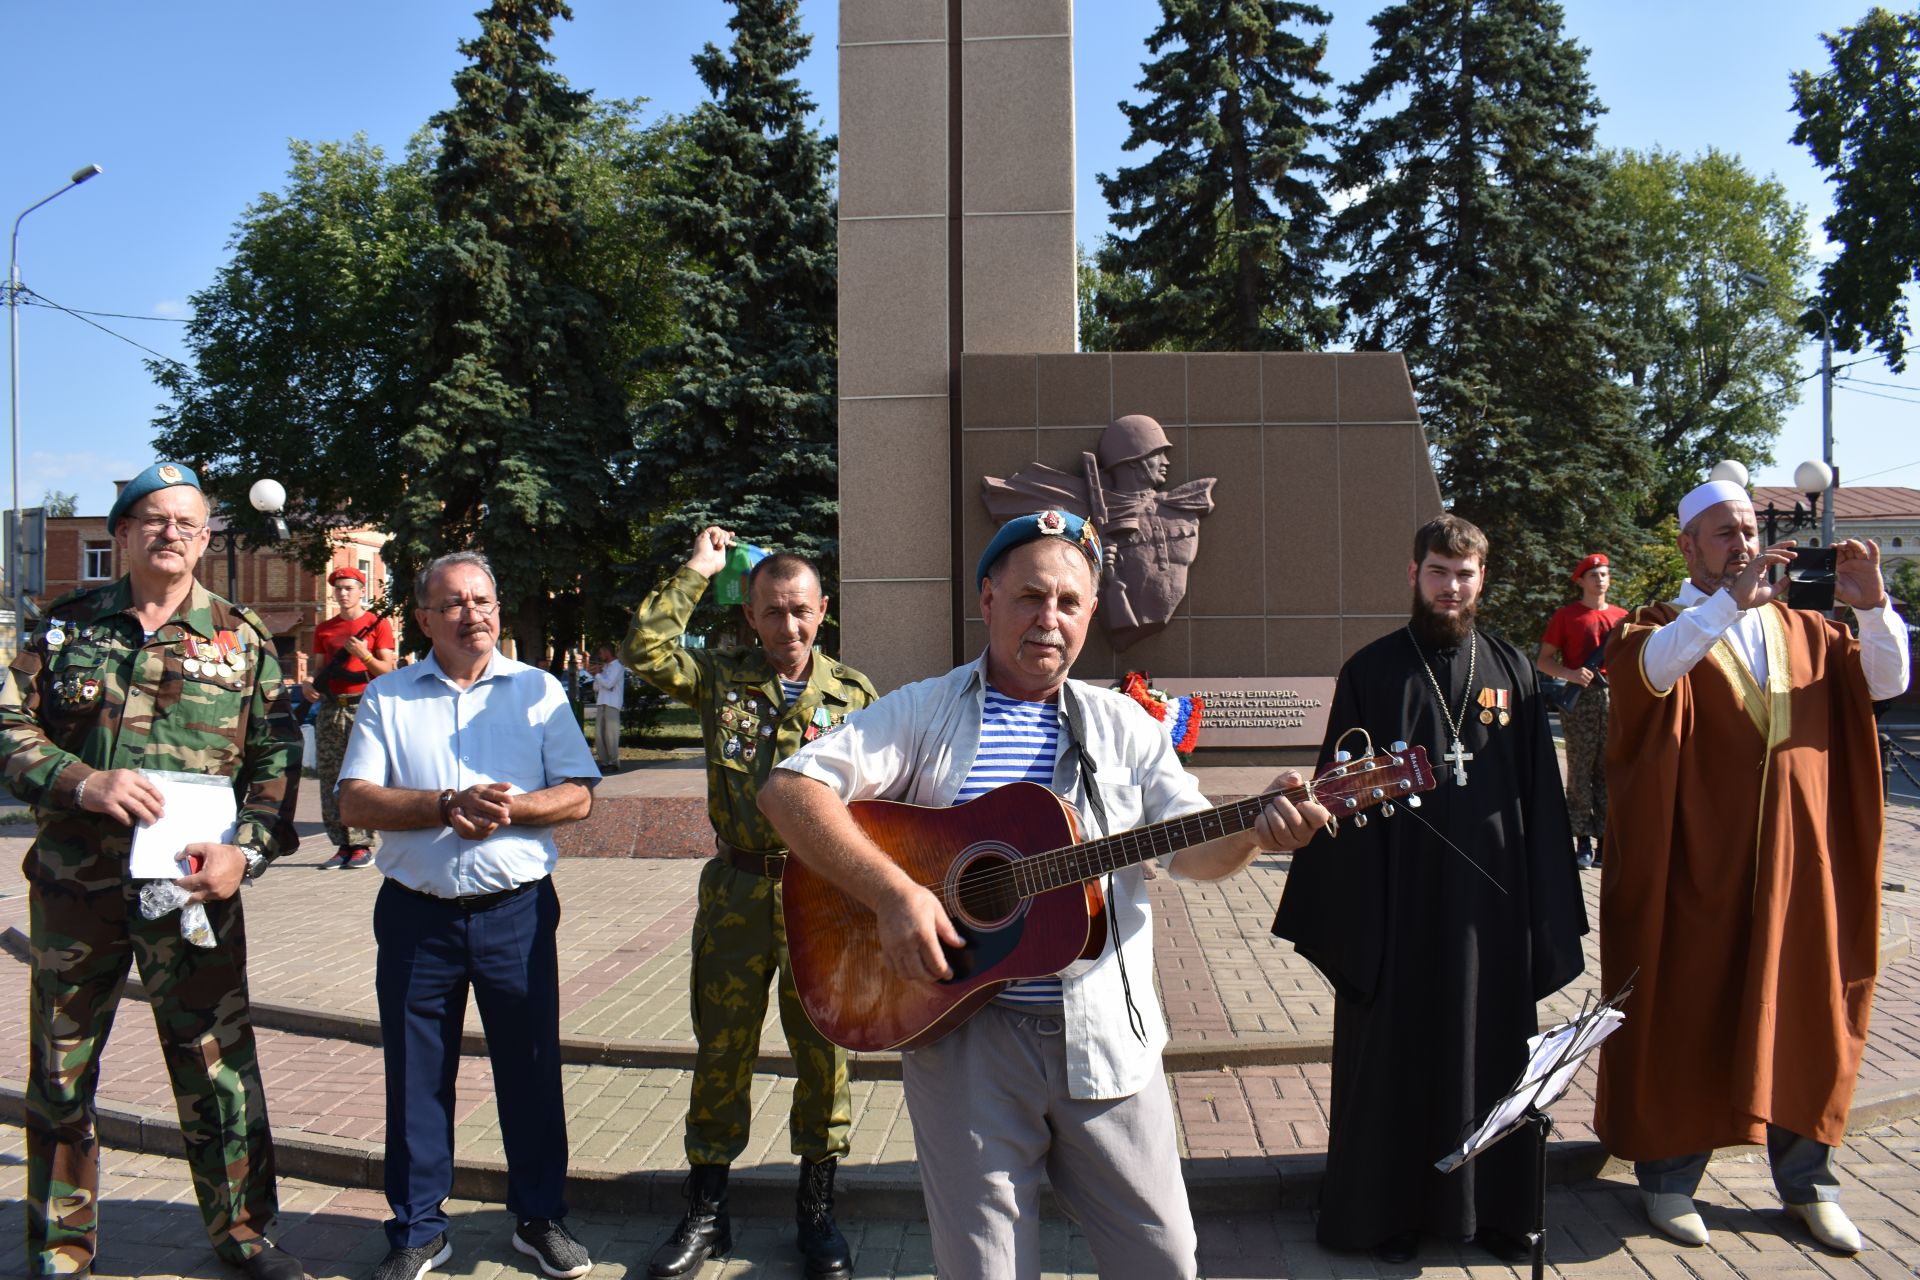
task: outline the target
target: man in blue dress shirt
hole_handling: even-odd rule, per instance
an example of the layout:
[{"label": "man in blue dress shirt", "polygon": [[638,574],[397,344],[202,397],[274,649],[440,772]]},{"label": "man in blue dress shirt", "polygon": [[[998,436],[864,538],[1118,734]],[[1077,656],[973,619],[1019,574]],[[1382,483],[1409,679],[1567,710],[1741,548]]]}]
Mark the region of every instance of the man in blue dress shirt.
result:
[{"label": "man in blue dress shirt", "polygon": [[385,833],[379,867],[386,878],[374,909],[377,993],[387,1079],[386,1191],[394,1216],[385,1224],[391,1249],[374,1280],[415,1280],[452,1256],[443,1201],[451,1190],[454,1091],[468,991],[477,999],[489,1048],[508,1172],[507,1206],[519,1220],[511,1242],[551,1277],[581,1277],[592,1267],[588,1253],[564,1228],[567,1149],[560,1063],[554,825],[587,817],[599,772],[564,692],[553,676],[496,652],[500,605],[485,557],[463,551],[435,559],[415,577],[416,619],[433,644],[428,658],[379,678],[367,686],[339,773],[341,821]]}]

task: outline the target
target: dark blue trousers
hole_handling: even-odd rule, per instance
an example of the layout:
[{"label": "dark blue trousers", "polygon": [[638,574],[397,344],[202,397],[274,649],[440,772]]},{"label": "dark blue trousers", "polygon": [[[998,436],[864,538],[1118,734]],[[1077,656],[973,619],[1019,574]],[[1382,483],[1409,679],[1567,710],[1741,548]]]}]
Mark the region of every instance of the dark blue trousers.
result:
[{"label": "dark blue trousers", "polygon": [[557,929],[561,908],[550,879],[487,910],[471,912],[384,883],[375,903],[376,989],[383,1039],[387,1100],[385,1191],[394,1215],[385,1225],[392,1246],[422,1246],[448,1227],[443,1202],[452,1190],[455,1087],[469,986],[480,1010],[493,1071],[495,1095],[508,1169],[507,1207],[519,1218],[563,1218],[567,1147],[559,1048]]}]

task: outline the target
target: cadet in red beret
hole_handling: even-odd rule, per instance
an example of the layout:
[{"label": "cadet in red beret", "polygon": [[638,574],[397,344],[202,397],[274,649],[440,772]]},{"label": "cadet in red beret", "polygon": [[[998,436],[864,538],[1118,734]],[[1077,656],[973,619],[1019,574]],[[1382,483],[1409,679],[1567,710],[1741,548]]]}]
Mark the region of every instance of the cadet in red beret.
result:
[{"label": "cadet in red beret", "polygon": [[1598,865],[1601,856],[1594,842],[1604,835],[1607,807],[1604,759],[1609,707],[1604,663],[1593,662],[1614,627],[1626,616],[1626,610],[1606,603],[1610,582],[1610,560],[1604,553],[1591,553],[1580,560],[1569,575],[1582,591],[1582,598],[1555,611],[1541,643],[1536,665],[1542,673],[1568,682],[1570,701],[1559,710],[1568,759],[1567,803],[1576,843],[1576,865],[1584,868]]},{"label": "cadet in red beret", "polygon": [[321,869],[363,868],[372,865],[380,837],[374,830],[346,827],[339,818],[335,793],[339,770],[362,693],[371,679],[395,669],[398,651],[391,625],[384,615],[370,612],[363,601],[368,576],[355,566],[335,566],[326,579],[340,611],[316,627],[311,681],[303,687],[306,696],[320,704],[315,720],[315,743],[318,762],[323,823],[337,850]]}]

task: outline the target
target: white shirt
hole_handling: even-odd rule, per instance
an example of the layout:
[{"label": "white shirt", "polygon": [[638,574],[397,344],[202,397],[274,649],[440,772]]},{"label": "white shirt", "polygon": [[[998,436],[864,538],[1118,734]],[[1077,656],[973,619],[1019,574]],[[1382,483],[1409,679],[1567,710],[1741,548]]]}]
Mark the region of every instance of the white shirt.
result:
[{"label": "white shirt", "polygon": [[[1662,694],[1671,689],[1725,636],[1759,686],[1765,687],[1769,673],[1766,641],[1758,609],[1741,611],[1725,588],[1708,595],[1688,580],[1673,603],[1682,613],[1650,636],[1642,652],[1642,669],[1653,688]],[[1871,699],[1878,701],[1893,698],[1905,690],[1909,679],[1909,648],[1906,625],[1894,609],[1890,596],[1879,609],[1855,610],[1862,650],[1861,660]]]},{"label": "white shirt", "polygon": [[[376,678],[365,689],[339,772],[340,780],[357,779],[388,787],[430,791],[463,790],[478,783],[507,782],[515,794],[536,791],[572,779],[594,782],[601,776],[560,683],[548,673],[495,652],[481,676],[465,691],[445,675],[434,656]],[[447,898],[503,891],[551,874],[558,860],[551,827],[503,826],[482,840],[468,840],[444,827],[384,832],[378,864],[383,874],[410,888]]]},{"label": "white shirt", "polygon": [[593,678],[593,686],[596,698],[596,705],[623,710],[626,672],[621,663],[616,658],[609,660]]},{"label": "white shirt", "polygon": [[[849,717],[838,730],[825,734],[776,766],[825,783],[844,801],[877,797],[944,809],[954,804],[979,749],[986,684],[985,656],[938,677],[901,687]],[[1154,990],[1151,916],[1142,867],[1135,864],[1109,876],[1107,891],[1117,925],[1097,959],[1077,961],[1061,973],[1069,1096],[1086,1099],[1125,1098],[1158,1081],[1166,1028]],[[1114,833],[1211,808],[1191,774],[1180,765],[1164,728],[1121,694],[1073,681],[1107,819],[1104,829],[1085,798],[1063,722],[1052,788],[1076,807],[1088,836]],[[1113,933],[1117,931],[1133,1001],[1147,1029],[1145,1043],[1131,1029]]]}]

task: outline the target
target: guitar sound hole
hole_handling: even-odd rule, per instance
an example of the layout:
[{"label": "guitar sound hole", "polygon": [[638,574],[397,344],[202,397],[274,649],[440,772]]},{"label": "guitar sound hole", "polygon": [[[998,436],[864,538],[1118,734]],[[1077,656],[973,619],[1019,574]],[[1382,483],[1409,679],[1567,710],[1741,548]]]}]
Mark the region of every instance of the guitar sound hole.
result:
[{"label": "guitar sound hole", "polygon": [[963,868],[955,884],[956,896],[963,916],[974,926],[989,928],[1002,924],[1017,912],[1022,902],[1009,869],[1009,860],[996,854],[976,857]]}]

